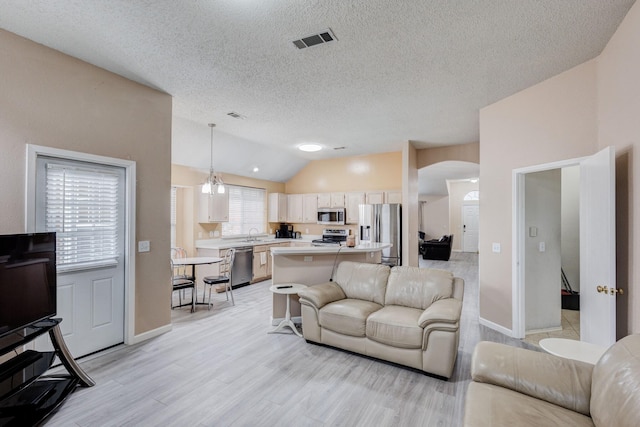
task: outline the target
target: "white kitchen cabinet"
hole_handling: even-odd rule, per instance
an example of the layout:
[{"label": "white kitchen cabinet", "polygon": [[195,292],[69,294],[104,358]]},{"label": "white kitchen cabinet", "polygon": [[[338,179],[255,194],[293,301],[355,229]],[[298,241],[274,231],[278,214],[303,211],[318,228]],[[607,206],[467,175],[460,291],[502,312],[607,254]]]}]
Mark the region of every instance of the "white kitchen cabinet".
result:
[{"label": "white kitchen cabinet", "polygon": [[366,193],[366,203],[369,204],[381,204],[385,203],[385,197],[384,191],[371,191]]},{"label": "white kitchen cabinet", "polygon": [[202,186],[198,186],[196,189],[198,196],[197,198],[198,204],[197,210],[199,223],[204,223],[227,222],[229,219],[229,194],[226,192],[221,194],[217,193],[210,194],[206,193],[203,194],[201,190]]},{"label": "white kitchen cabinet", "polygon": [[318,195],[314,193],[315,194],[303,194],[303,206],[302,208],[303,212],[303,223],[316,223],[317,221]]},{"label": "white kitchen cabinet", "polygon": [[329,193],[321,193],[317,195],[317,207],[320,208],[330,208],[331,206],[331,194]]},{"label": "white kitchen cabinet", "polygon": [[365,192],[350,192],[346,194],[346,224],[357,224],[359,221],[359,205],[365,203]]},{"label": "white kitchen cabinet", "polygon": [[303,199],[302,194],[291,194],[287,196],[287,222],[292,223],[303,223]]},{"label": "white kitchen cabinet", "polygon": [[343,192],[337,192],[335,193],[331,193],[330,198],[330,207],[333,208],[344,208],[345,206],[345,193]]},{"label": "white kitchen cabinet", "polygon": [[400,191],[387,191],[386,194],[385,203],[396,204],[401,204],[402,202],[402,192]]},{"label": "white kitchen cabinet", "polygon": [[268,222],[287,222],[287,195],[282,193],[270,193],[268,199]]}]

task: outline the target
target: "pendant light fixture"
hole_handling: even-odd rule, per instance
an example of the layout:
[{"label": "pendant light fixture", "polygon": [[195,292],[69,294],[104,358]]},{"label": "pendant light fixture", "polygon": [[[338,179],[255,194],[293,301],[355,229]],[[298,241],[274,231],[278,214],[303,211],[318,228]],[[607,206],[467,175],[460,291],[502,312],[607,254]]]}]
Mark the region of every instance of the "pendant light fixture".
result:
[{"label": "pendant light fixture", "polygon": [[214,172],[213,165],[213,129],[215,126],[214,122],[208,124],[211,130],[210,155],[210,166],[208,178],[205,182],[202,187],[202,193],[214,194],[216,192],[220,194],[225,193],[224,183],[221,177]]}]

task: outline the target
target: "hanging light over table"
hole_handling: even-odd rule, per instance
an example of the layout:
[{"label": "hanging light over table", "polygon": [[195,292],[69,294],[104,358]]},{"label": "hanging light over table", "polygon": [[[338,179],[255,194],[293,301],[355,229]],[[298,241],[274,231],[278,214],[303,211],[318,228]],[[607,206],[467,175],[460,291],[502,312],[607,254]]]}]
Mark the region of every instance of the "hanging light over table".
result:
[{"label": "hanging light over table", "polygon": [[210,122],[209,126],[211,129],[210,156],[210,165],[209,174],[205,182],[202,187],[202,193],[212,194],[216,192],[220,194],[225,193],[224,183],[221,176],[216,174],[213,168],[213,129],[216,125]]}]

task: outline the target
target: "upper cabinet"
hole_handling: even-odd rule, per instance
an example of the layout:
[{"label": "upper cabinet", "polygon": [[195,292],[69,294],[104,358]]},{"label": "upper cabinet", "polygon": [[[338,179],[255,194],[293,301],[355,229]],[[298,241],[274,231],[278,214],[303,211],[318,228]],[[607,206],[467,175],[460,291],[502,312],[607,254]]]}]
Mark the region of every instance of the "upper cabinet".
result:
[{"label": "upper cabinet", "polygon": [[395,204],[402,204],[402,192],[400,191],[387,191],[386,194],[386,203]]},{"label": "upper cabinet", "polygon": [[317,208],[330,208],[331,206],[331,194],[329,193],[319,193],[321,194],[317,194]]},{"label": "upper cabinet", "polygon": [[359,205],[365,203],[365,192],[350,192],[346,194],[346,224],[357,224],[359,221]]},{"label": "upper cabinet", "polygon": [[337,192],[335,193],[331,193],[330,198],[330,207],[333,208],[344,208],[345,206],[345,193],[343,192]]},{"label": "upper cabinet", "polygon": [[282,193],[270,193],[268,200],[268,222],[287,222],[287,195]]},{"label": "upper cabinet", "polygon": [[366,193],[366,203],[369,204],[381,204],[385,203],[384,200],[384,192],[382,191],[371,191]]},{"label": "upper cabinet", "polygon": [[210,194],[201,192],[202,186],[198,186],[196,189],[198,195],[197,199],[198,203],[197,213],[198,211],[198,223],[206,223],[225,222],[229,221],[229,196],[227,192],[221,194],[217,193]]},{"label": "upper cabinet", "polygon": [[303,194],[303,209],[302,207],[303,214],[303,223],[317,223],[318,195],[316,194]]},{"label": "upper cabinet", "polygon": [[291,194],[287,196],[287,222],[292,223],[303,223],[303,194]]}]

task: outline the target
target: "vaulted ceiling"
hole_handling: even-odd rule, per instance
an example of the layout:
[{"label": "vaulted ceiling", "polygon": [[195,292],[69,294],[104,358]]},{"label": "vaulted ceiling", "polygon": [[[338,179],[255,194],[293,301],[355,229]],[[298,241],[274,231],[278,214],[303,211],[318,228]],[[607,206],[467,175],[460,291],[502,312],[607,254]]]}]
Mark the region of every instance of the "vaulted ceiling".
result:
[{"label": "vaulted ceiling", "polygon": [[[478,109],[598,56],[635,0],[402,0],[394,2],[383,0],[199,0],[185,1],[163,0],[0,0],[0,27],[174,96],[173,162],[207,170],[209,162],[209,122],[216,123],[214,162],[216,170],[285,182],[311,159],[394,151],[410,139],[420,148],[479,141]],[[336,40],[302,49],[295,47],[292,41],[330,29]],[[303,142],[318,142],[326,149],[309,155],[295,149]],[[240,114],[242,118],[229,117],[230,111]]]}]

